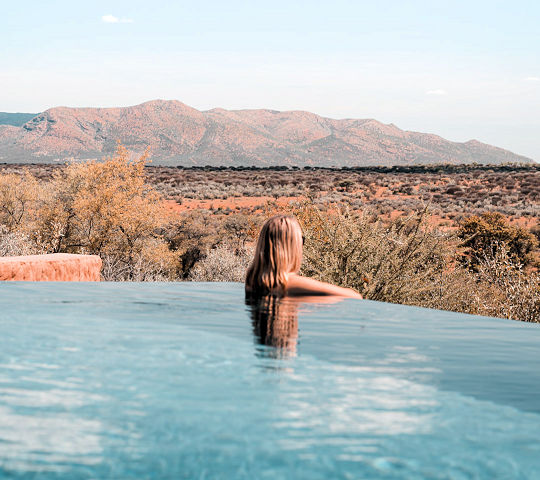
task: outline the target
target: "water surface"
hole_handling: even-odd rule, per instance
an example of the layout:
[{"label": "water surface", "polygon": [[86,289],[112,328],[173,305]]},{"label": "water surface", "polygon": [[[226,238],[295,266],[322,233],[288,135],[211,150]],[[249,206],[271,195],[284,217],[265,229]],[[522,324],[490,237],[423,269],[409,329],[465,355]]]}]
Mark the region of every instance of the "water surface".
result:
[{"label": "water surface", "polygon": [[348,299],[336,304],[271,304],[266,311],[246,304],[240,284],[211,284],[3,283],[0,298],[0,478],[76,479],[81,478],[215,478],[278,479],[377,478],[520,479],[540,478],[540,325]]}]

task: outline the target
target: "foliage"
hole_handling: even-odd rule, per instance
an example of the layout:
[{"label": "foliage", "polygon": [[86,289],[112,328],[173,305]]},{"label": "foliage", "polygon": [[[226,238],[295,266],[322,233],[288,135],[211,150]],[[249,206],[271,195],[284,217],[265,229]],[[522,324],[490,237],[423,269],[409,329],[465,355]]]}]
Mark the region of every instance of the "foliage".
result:
[{"label": "foliage", "polygon": [[207,212],[201,211],[196,211],[185,214],[174,220],[172,224],[168,227],[166,235],[169,243],[169,248],[177,252],[179,259],[177,275],[182,279],[187,279],[195,265],[204,258],[206,253],[216,247],[221,242],[221,224],[216,217]]},{"label": "foliage", "polygon": [[26,170],[22,175],[12,174],[8,174],[0,175],[0,225],[9,232],[14,232],[20,230],[26,223],[28,219],[32,214],[38,199],[41,193],[40,187],[36,179]]},{"label": "foliage", "polygon": [[231,282],[244,282],[247,269],[252,258],[254,252],[253,248],[241,248],[235,250],[227,245],[220,245],[213,249],[200,261],[195,266],[190,273],[189,279],[193,281],[202,281],[206,282],[210,281]]},{"label": "foliage", "polygon": [[176,257],[175,253],[169,250],[164,242],[159,239],[149,239],[145,244],[142,250],[133,255],[127,260],[120,255],[108,254],[102,255],[103,264],[101,273],[104,281],[134,281],[138,282],[147,281],[167,281],[175,279],[174,272],[175,261]]},{"label": "foliage", "polygon": [[[381,222],[378,217],[366,214],[358,215],[345,208],[322,212],[311,200],[290,208],[288,212],[297,216],[304,231],[305,241],[302,274],[342,286],[356,289],[367,299],[420,306],[483,315],[495,316],[540,323],[540,275],[535,272],[525,272],[521,264],[515,262],[505,247],[501,246],[479,259],[477,273],[465,268],[456,261],[458,254],[458,239],[451,234],[441,232],[430,225],[428,212],[424,210],[411,215],[388,222]],[[277,212],[275,203],[269,215]]]},{"label": "foliage", "polygon": [[479,282],[483,283],[483,292],[489,292],[489,295],[484,295],[481,309],[482,314],[502,317],[531,322],[540,322],[540,274],[536,272],[526,273],[523,269],[523,265],[515,262],[507,249],[500,246],[480,259],[478,266],[478,276]]},{"label": "foliage", "polygon": [[[55,173],[50,181],[38,187],[38,181],[29,174],[18,176],[10,174],[0,176],[0,220],[8,231],[27,235],[33,244],[33,249],[45,253],[56,253],[61,252],[95,254],[107,259],[107,265],[116,264],[117,275],[105,274],[105,278],[128,280],[150,277],[155,270],[160,276],[171,277],[175,270],[175,257],[157,231],[168,221],[161,196],[145,182],[144,167],[147,155],[131,161],[128,151],[119,144],[116,155],[101,162],[72,163]],[[141,264],[145,273],[141,274]]]},{"label": "foliage", "polygon": [[366,214],[355,214],[346,209],[331,213],[323,212],[310,202],[306,202],[294,210],[302,226],[305,236],[304,258],[302,273],[326,281],[355,289],[368,299],[401,303],[418,304],[419,299],[425,297],[426,293],[438,289],[442,275],[448,267],[451,255],[449,237],[430,227],[426,220],[428,213],[424,211],[386,224]]},{"label": "foliage", "polygon": [[486,212],[478,216],[472,216],[462,221],[459,227],[458,235],[462,240],[462,246],[465,247],[465,252],[468,256],[467,260],[473,268],[477,268],[479,262],[487,254],[500,246],[504,248],[511,259],[519,263],[527,264],[531,262],[531,253],[538,245],[538,241],[532,233],[522,228],[511,225],[501,213],[495,212]]},{"label": "foliage", "polygon": [[[167,229],[167,236],[169,247],[177,252],[179,257],[178,274],[181,279],[187,279],[193,270],[209,253],[213,256],[214,249],[227,244],[227,248],[241,252],[246,250],[246,242],[253,240],[258,232],[258,223],[253,217],[239,214],[232,216],[218,217],[206,211],[194,211],[182,215],[175,219]],[[211,272],[204,276],[210,281]],[[234,275],[235,279],[240,277],[244,280],[243,275]]]},{"label": "foliage", "polygon": [[4,225],[0,225],[0,257],[7,256],[11,256],[28,255],[38,253],[29,239],[24,233],[15,231],[9,231]]}]

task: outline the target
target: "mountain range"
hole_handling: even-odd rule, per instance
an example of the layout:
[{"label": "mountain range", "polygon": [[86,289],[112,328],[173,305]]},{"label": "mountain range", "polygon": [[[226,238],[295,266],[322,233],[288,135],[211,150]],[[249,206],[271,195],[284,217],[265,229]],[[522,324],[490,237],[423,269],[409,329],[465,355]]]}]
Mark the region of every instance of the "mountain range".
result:
[{"label": "mountain range", "polygon": [[99,158],[114,153],[118,140],[133,152],[141,152],[149,147],[154,164],[165,165],[260,166],[338,166],[394,165],[492,163],[496,164],[509,162],[532,163],[532,159],[474,140],[461,143],[448,141],[437,135],[402,130],[392,124],[385,124],[373,119],[330,119],[306,111],[244,110],[227,110],[219,108],[201,112],[176,100],[154,100],[136,106],[117,108],[79,108],[55,107],[38,114],[0,114],[0,162],[44,162]]}]

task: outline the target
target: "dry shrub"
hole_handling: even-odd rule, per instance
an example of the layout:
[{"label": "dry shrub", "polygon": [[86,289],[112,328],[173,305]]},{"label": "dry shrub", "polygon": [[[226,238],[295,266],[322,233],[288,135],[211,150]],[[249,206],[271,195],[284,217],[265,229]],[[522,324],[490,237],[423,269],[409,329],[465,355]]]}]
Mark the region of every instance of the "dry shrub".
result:
[{"label": "dry shrub", "polygon": [[506,255],[510,256],[515,262],[526,264],[533,262],[533,253],[539,244],[533,233],[521,227],[511,225],[503,214],[496,212],[485,212],[478,216],[476,215],[467,218],[460,223],[458,235],[462,240],[462,244],[467,254],[467,262],[472,269],[476,269],[479,262],[484,258],[486,253],[501,245],[506,251]]},{"label": "dry shrub", "polygon": [[[146,154],[132,161],[128,151],[120,144],[115,155],[102,162],[94,161],[70,165],[55,174],[48,188],[48,195],[39,210],[34,241],[45,251],[96,254],[112,261],[113,265],[124,265],[115,275],[103,275],[110,279],[132,280],[150,275],[171,276],[175,270],[174,257],[168,249],[165,241],[155,232],[166,223],[167,216],[161,197],[156,191],[145,183],[144,164],[147,158]],[[144,265],[145,274],[142,274],[140,265]]]},{"label": "dry shrub", "polygon": [[13,231],[9,231],[4,225],[0,225],[0,257],[9,256],[29,255],[39,253],[34,246],[27,235],[21,232]]},{"label": "dry shrub", "polygon": [[207,211],[202,210],[184,213],[180,216],[168,227],[166,235],[170,247],[178,253],[179,261],[178,276],[182,279],[188,279],[194,267],[211,251],[221,245],[225,245],[229,249],[240,252],[246,249],[246,242],[253,239],[258,233],[258,224],[253,217],[241,214],[226,216],[213,215]]},{"label": "dry shrub", "polygon": [[168,215],[164,209],[161,196],[145,182],[144,165],[147,155],[131,161],[128,150],[119,145],[115,155],[101,162],[73,163],[55,172],[49,182],[40,185],[30,174],[20,176],[7,174],[0,176],[0,221],[9,232],[18,234],[29,240],[34,250],[44,253],[62,252],[100,255],[106,262],[104,279],[129,280],[155,278],[172,278],[176,268],[175,254],[168,249],[167,243],[158,232],[167,223]]},{"label": "dry shrub", "polygon": [[127,259],[121,255],[108,254],[102,255],[103,265],[101,273],[103,280],[108,281],[133,281],[138,282],[149,281],[153,282],[160,281],[170,281],[175,279],[174,270],[171,266],[176,258],[175,253],[170,251],[164,243],[157,241],[148,241],[142,251],[135,254],[131,258]]},{"label": "dry shrub", "polygon": [[485,254],[478,264],[478,281],[482,288],[476,290],[482,293],[477,300],[481,306],[480,313],[487,315],[531,322],[540,322],[540,274],[537,272],[525,273],[523,265],[516,262],[504,245]]},{"label": "dry shrub", "polygon": [[246,271],[253,256],[253,248],[246,248],[234,249],[227,245],[223,244],[209,251],[207,255],[195,265],[188,278],[193,281],[216,282],[244,282]]},{"label": "dry shrub", "polygon": [[83,248],[93,253],[123,250],[132,250],[139,239],[152,235],[153,231],[162,223],[163,214],[159,195],[145,184],[143,171],[146,155],[131,162],[128,151],[120,146],[116,155],[103,162],[93,161],[79,164],[73,163],[55,174],[53,180],[49,185],[47,200],[38,212],[41,241],[51,251],[56,251]]},{"label": "dry shrub", "polygon": [[166,235],[170,248],[177,252],[179,259],[178,271],[177,273],[180,279],[187,279],[195,265],[204,257],[206,252],[216,247],[222,239],[220,234],[221,226],[219,219],[206,211],[195,211],[184,214],[173,222],[167,230]]},{"label": "dry shrub", "polygon": [[224,234],[234,243],[236,248],[243,248],[248,240],[256,240],[258,233],[258,222],[251,216],[240,214],[237,214],[226,217],[223,224]]},{"label": "dry shrub", "polygon": [[439,291],[441,278],[448,269],[451,250],[448,236],[429,226],[426,211],[387,223],[376,221],[370,215],[352,213],[346,209],[332,213],[322,212],[310,203],[306,203],[293,210],[303,228],[306,239],[302,273],[321,280],[356,289],[367,299],[408,304],[422,304],[425,299]]},{"label": "dry shrub", "polygon": [[522,265],[514,261],[507,249],[501,246],[484,253],[478,264],[477,271],[471,271],[461,266],[456,260],[458,256],[457,239],[430,226],[426,210],[406,217],[383,223],[366,214],[360,215],[350,213],[347,209],[336,209],[332,212],[324,212],[307,202],[291,209],[301,223],[306,238],[302,273],[320,280],[355,289],[368,299],[476,314],[501,317],[540,323],[540,275],[536,272],[525,272]]},{"label": "dry shrub", "polygon": [[29,218],[35,210],[37,202],[41,194],[41,189],[37,180],[26,170],[22,175],[12,174],[11,173],[0,175],[0,223],[6,231],[10,232],[21,231],[25,226],[27,231],[29,226],[27,224]]}]

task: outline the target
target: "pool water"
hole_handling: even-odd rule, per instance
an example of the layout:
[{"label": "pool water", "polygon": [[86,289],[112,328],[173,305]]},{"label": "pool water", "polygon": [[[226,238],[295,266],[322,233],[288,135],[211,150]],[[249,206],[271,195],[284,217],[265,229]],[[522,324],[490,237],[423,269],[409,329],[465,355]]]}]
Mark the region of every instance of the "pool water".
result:
[{"label": "pool water", "polygon": [[105,283],[14,283],[0,285],[0,478],[79,479],[457,479],[540,479],[540,325],[366,301],[344,300],[335,304],[291,302],[246,303],[241,284],[173,283],[169,284]]}]

